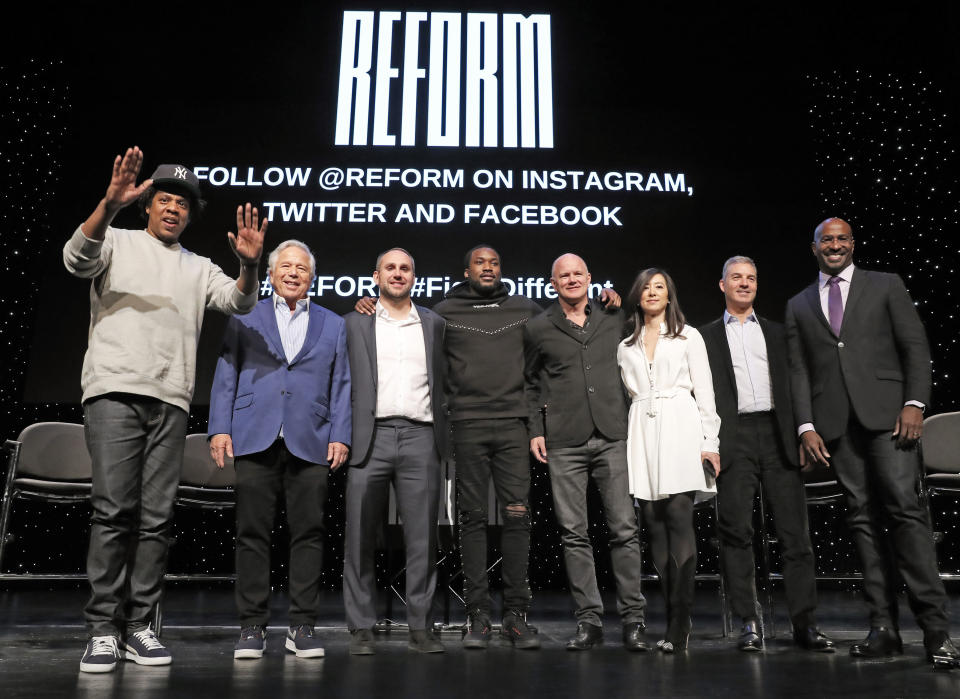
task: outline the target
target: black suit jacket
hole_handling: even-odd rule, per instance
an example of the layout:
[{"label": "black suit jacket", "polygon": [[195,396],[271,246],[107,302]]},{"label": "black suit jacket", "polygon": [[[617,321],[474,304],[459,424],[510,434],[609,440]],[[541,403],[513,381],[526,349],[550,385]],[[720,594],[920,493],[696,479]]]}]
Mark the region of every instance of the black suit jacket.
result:
[{"label": "black suit jacket", "polygon": [[798,424],[811,423],[823,439],[829,441],[845,433],[851,409],[861,425],[870,430],[893,430],[900,411],[908,399],[929,405],[931,383],[930,352],[921,320],[900,276],[854,268],[839,337],[833,333],[822,311],[817,282],[811,285],[788,301],[786,324],[795,418]]},{"label": "black suit jacket", "polygon": [[[626,439],[628,405],[617,362],[617,348],[622,336],[624,317],[622,311],[606,311],[599,303],[590,300],[591,311],[586,333],[580,333],[571,328],[558,302],[554,303],[543,313],[528,322],[524,330],[525,376],[529,416],[530,437],[546,436],[549,447],[577,446],[586,442],[596,429],[609,439]],[[540,412],[545,405],[545,424]]]},{"label": "black suit jacket", "polygon": [[[706,345],[713,381],[717,411],[721,419],[719,438],[721,462],[728,456],[737,432],[738,422],[738,393],[726,330],[722,317],[699,329]],[[774,405],[784,458],[794,465],[799,464],[796,446],[797,441],[790,390],[790,378],[784,326],[757,315],[765,341]]]},{"label": "black suit jacket", "polygon": [[[376,316],[352,312],[344,316],[346,327],[348,356],[350,361],[352,382],[351,387],[353,438],[349,466],[361,466],[366,463],[372,450],[375,428],[377,396],[377,378]],[[427,369],[437,450],[440,459],[446,454],[448,425],[444,381],[443,339],[445,328],[445,321],[430,310],[417,305],[416,310],[421,320],[427,361]]]}]

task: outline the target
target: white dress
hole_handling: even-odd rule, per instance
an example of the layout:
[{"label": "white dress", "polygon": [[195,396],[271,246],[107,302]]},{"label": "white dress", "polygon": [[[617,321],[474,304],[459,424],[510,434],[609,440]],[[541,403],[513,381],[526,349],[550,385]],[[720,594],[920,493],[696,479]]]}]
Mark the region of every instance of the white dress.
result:
[{"label": "white dress", "polygon": [[618,360],[623,381],[631,397],[627,444],[630,494],[641,500],[659,500],[676,493],[696,491],[698,502],[716,494],[715,478],[706,476],[701,461],[701,451],[718,452],[720,419],[716,411],[712,379],[705,345],[699,331],[688,325],[683,327],[680,338],[667,338],[664,323],[655,351],[651,370],[640,337],[632,347],[621,342],[618,348]]}]

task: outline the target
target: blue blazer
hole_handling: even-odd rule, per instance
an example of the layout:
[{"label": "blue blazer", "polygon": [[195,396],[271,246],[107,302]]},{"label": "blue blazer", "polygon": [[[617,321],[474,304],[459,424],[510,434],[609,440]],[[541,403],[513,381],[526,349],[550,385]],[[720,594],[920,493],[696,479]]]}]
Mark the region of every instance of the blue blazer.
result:
[{"label": "blue blazer", "polygon": [[264,451],[276,440],[282,424],[286,447],[296,456],[312,463],[327,464],[328,443],[332,442],[351,443],[351,379],[343,318],[314,303],[310,302],[307,334],[302,348],[292,362],[287,362],[276,321],[273,296],[259,302],[249,314],[229,319],[211,390],[208,435],[229,434],[232,438],[235,457]]}]

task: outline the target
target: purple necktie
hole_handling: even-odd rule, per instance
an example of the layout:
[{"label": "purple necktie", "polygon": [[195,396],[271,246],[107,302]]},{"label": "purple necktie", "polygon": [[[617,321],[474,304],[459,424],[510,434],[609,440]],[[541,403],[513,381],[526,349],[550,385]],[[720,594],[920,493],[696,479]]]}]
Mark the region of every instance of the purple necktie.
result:
[{"label": "purple necktie", "polygon": [[833,276],[828,281],[829,288],[828,297],[828,305],[829,323],[834,334],[839,337],[843,318],[843,305],[841,291],[839,285],[841,277]]}]

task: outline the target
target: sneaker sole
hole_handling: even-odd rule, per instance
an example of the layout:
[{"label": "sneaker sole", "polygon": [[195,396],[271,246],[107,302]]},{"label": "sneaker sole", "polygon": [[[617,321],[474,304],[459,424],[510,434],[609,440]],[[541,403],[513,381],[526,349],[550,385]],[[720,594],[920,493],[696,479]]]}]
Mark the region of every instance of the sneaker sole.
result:
[{"label": "sneaker sole", "polygon": [[296,645],[293,639],[287,638],[285,641],[285,650],[295,653],[296,657],[307,658],[324,657],[325,652],[323,648],[319,648],[304,650],[297,649]]},{"label": "sneaker sole", "polygon": [[124,659],[132,661],[139,665],[148,666],[160,666],[172,664],[172,656],[158,657],[141,656],[135,652],[130,650],[125,650],[123,655]]},{"label": "sneaker sole", "polygon": [[106,673],[115,671],[117,663],[88,663],[80,662],[80,671],[87,673]]},{"label": "sneaker sole", "polygon": [[265,649],[235,649],[234,654],[234,659],[257,659],[262,658]]}]

